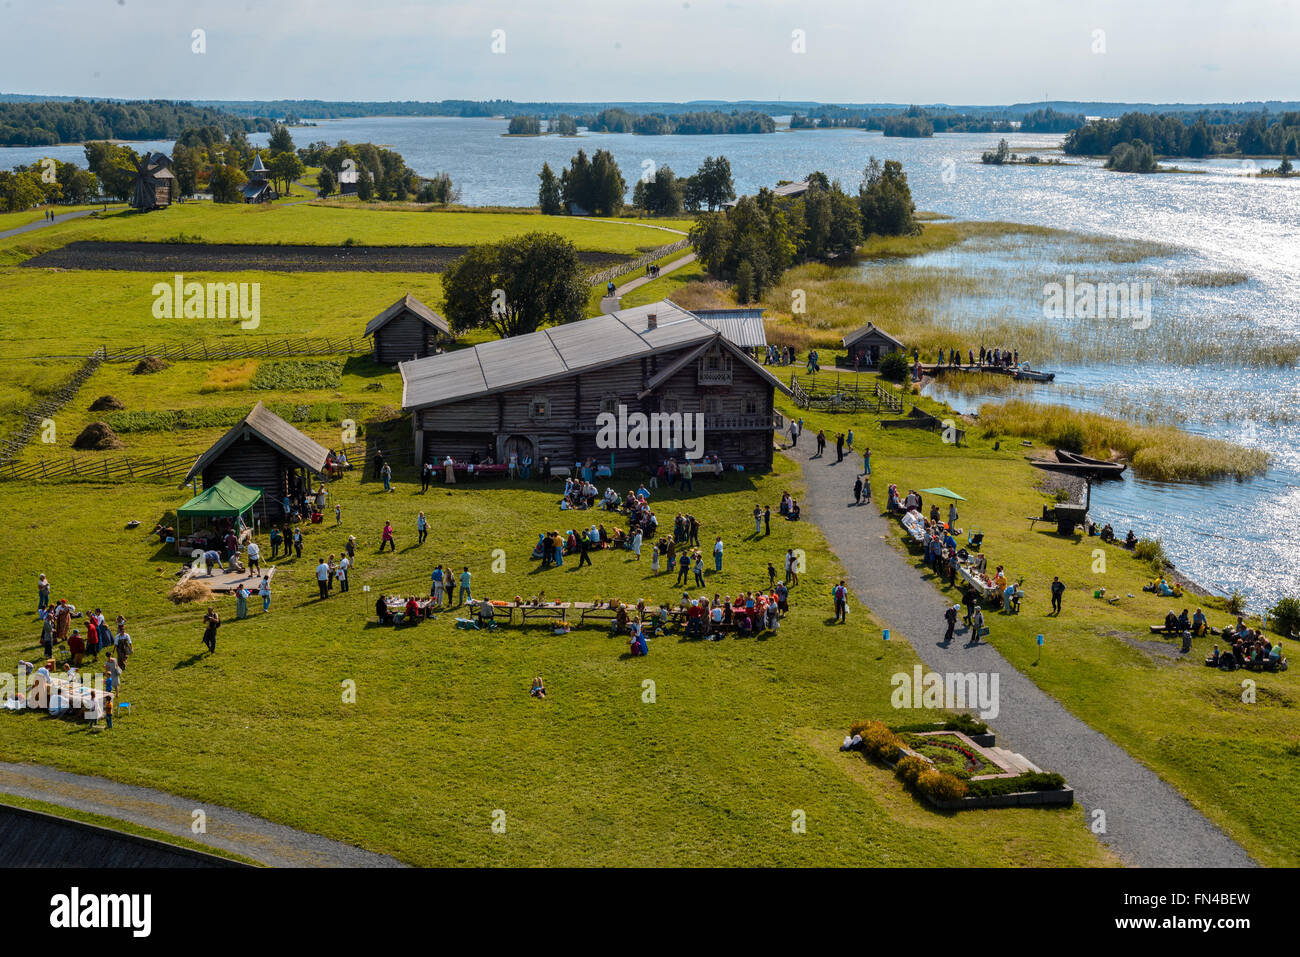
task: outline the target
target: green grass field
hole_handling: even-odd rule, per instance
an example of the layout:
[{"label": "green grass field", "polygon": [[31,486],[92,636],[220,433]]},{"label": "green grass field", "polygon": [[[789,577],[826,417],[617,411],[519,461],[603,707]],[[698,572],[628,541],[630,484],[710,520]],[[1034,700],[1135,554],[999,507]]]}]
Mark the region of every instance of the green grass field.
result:
[{"label": "green grass field", "polygon": [[[990,641],[1014,665],[1081,719],[1101,731],[1165,779],[1265,864],[1294,867],[1300,860],[1300,812],[1294,803],[1294,770],[1300,753],[1297,672],[1226,674],[1201,665],[1217,638],[1197,638],[1187,661],[1176,661],[1141,643],[1152,642],[1177,650],[1179,641],[1150,634],[1147,625],[1161,622],[1168,610],[1204,608],[1212,626],[1232,623],[1222,600],[1186,594],[1182,599],[1161,598],[1141,590],[1153,577],[1152,568],[1121,547],[1079,534],[1064,539],[1041,521],[1032,529],[1027,517],[1040,514],[1049,497],[1035,488],[1041,473],[1029,466],[1019,443],[1003,440],[1000,452],[972,432],[969,446],[955,447],[931,432],[879,429],[873,417],[801,412],[807,429],[843,431],[850,427],[872,449],[873,499],[883,507],[890,482],[902,491],[946,485],[969,499],[960,505],[962,523],[982,528],[989,568],[1004,564],[1010,581],[1023,576],[1027,597],[1020,615],[989,614]],[[1054,574],[1067,585],[1063,616],[1050,618],[1049,587]],[[909,396],[910,401],[945,418],[953,413],[926,398]],[[1256,682],[1256,703],[1242,703],[1243,677]],[[1095,589],[1121,598],[1116,605],[1092,597]],[[902,524],[897,524],[896,547],[907,550]],[[1040,660],[1035,636],[1046,635]],[[948,590],[955,603],[961,594]]]},{"label": "green grass field", "polygon": [[[372,624],[376,593],[423,591],[434,560],[472,568],[477,595],[672,599],[679,593],[666,573],[656,579],[627,553],[598,552],[593,568],[540,570],[528,559],[538,531],[563,523],[553,489],[460,485],[421,496],[404,468],[395,495],[353,474],[333,487],[345,524],[308,527],[305,556],[279,565],[271,611],[236,623],[231,598],[217,602],[225,618],[216,656],[202,655],[200,605],[173,606],[165,597],[180,560],[142,533],[186,495],[165,485],[50,484],[35,490],[0,482],[0,524],[33,541],[17,555],[0,606],[7,658],[37,655],[34,589],[41,570],[74,604],[127,615],[136,645],[123,693],[134,711],[108,736],[26,713],[0,720],[0,754],[201,797],[423,864],[952,864],[1101,864],[1110,861],[1083,826],[1082,811],[993,810],[949,819],[920,806],[887,771],[836,751],[849,719],[886,716],[890,706],[861,692],[912,664],[911,649],[896,643],[883,652],[861,607],[851,628],[827,628],[829,587],[839,570],[812,525],[775,523],[771,539],[747,540],[753,502],[774,502],[795,477],[786,464],[767,479],[733,478],[689,500],[707,535],[722,533],[729,549],[723,574],[709,577],[709,591],[735,591],[765,583],[764,567],[791,547],[805,548],[809,564],[780,633],[766,639],[684,644],[677,633],[653,641],[649,659],[627,659],[625,642],[597,626],[557,635],[537,625],[486,632],[457,630],[451,617],[394,632]],[[319,554],[339,553],[348,532],[360,540],[352,592],[318,602],[309,569]],[[109,561],[86,561],[84,549],[48,532],[76,513],[79,539]],[[379,527],[390,518],[398,531],[397,553],[376,554]],[[415,548],[413,518],[421,507],[433,520],[430,542]],[[528,682],[540,673],[551,695],[545,702],[528,697]],[[790,831],[796,809],[807,814],[807,834]],[[668,492],[658,511],[669,522],[678,505]],[[345,680],[356,681],[356,704],[341,703]],[[507,834],[492,833],[492,814],[506,812]],[[505,551],[505,572],[490,571],[496,547]],[[643,701],[647,680],[654,682],[654,704]]]},{"label": "green grass field", "polygon": [[593,250],[634,255],[680,240],[682,236],[653,226],[679,227],[678,221],[601,220],[525,213],[445,211],[430,207],[413,210],[370,209],[361,205],[346,207],[284,201],[263,205],[219,205],[208,202],[188,202],[145,214],[125,211],[78,219],[0,241],[0,263],[10,264],[75,240],[167,242],[183,235],[188,242],[214,243],[340,245],[348,240],[365,245],[475,245],[530,231],[555,232],[571,240],[579,250]]},{"label": "green grass field", "polygon": [[[455,629],[451,616],[398,632],[372,623],[376,594],[424,592],[433,562],[472,567],[476,595],[676,599],[672,579],[621,553],[596,553],[594,568],[540,570],[528,557],[539,532],[562,525],[555,486],[463,483],[422,496],[404,464],[393,495],[353,473],[332,487],[344,525],[307,526],[304,558],[279,563],[271,613],[235,623],[233,599],[217,599],[225,621],[216,657],[200,653],[202,605],[173,605],[166,596],[182,560],[145,534],[188,497],[171,482],[0,482],[0,523],[11,545],[0,606],[0,653],[12,663],[39,654],[34,585],[41,571],[52,577],[55,596],[127,616],[137,649],[124,690],[134,712],[108,735],[26,713],[0,718],[0,757],[107,776],[231,806],[420,864],[1096,865],[1115,863],[1087,830],[1081,810],[1015,809],[937,814],[885,770],[836,749],[852,720],[892,718],[887,678],[917,661],[905,641],[882,646],[869,612],[856,604],[849,627],[830,627],[830,587],[841,569],[813,524],[774,522],[772,538],[753,540],[750,510],[800,483],[793,464],[779,455],[774,474],[696,482],[700,493],[680,507],[672,491],[656,496],[663,527],[685,506],[727,542],[726,568],[707,587],[722,594],[760,586],[788,547],[803,548],[809,565],[778,635],[695,644],[672,634],[653,641],[649,659],[626,659],[626,644],[596,626],[558,635],[541,625],[484,632]],[[1024,615],[991,617],[993,643],[1045,690],[1163,776],[1266,864],[1300,862],[1290,780],[1300,739],[1293,674],[1257,675],[1258,703],[1244,706],[1235,679],[1195,663],[1175,663],[1138,644],[1169,604],[1139,590],[1150,569],[1119,548],[1106,548],[1106,573],[1093,574],[1095,540],[1066,540],[1026,522],[1046,500],[1016,443],[956,449],[928,433],[882,432],[871,418],[803,414],[811,428],[853,426],[873,447],[877,501],[891,480],[905,488],[947,484],[968,497],[962,517],[985,528],[989,559],[1027,577]],[[262,283],[262,327],[247,333],[234,320],[155,319],[150,274],[40,270],[14,266],[32,246],[0,241],[0,298],[7,373],[0,400],[5,423],[77,366],[36,356],[87,354],[92,348],[259,336],[359,336],[365,322],[407,290],[438,308],[436,275],[249,273],[220,279]],[[266,210],[189,204],[158,214],[64,224],[40,231],[44,249],[77,238],[146,239],[198,233],[203,241],[334,242],[367,236],[384,243],[485,241],[546,224],[587,248],[630,254],[674,239],[629,220],[598,223],[525,213],[408,212],[300,204]],[[337,407],[366,431],[385,426],[404,436],[398,375],[357,356],[346,360],[337,389],[254,390],[261,361],[182,361],[155,375],[131,375],[131,364],[105,364],[56,418],[56,443],[29,447],[23,457],[66,457],[97,396],[112,394],[131,412],[244,410],[257,401]],[[77,457],[198,455],[225,427],[122,431],[126,450]],[[361,542],[352,593],[318,602],[311,571],[318,556],[340,551],[348,533]],[[625,307],[667,298],[715,302],[720,293],[692,266],[629,293]],[[1070,586],[1062,620],[1043,617],[1053,573]],[[333,417],[300,426],[327,446],[339,445],[339,423]],[[928,227],[921,249],[961,240],[962,231],[943,223]],[[378,555],[378,532],[387,518],[397,527],[397,553]],[[431,540],[415,547],[415,513],[431,517]],[[1117,607],[1090,598],[1100,584],[1125,597]],[[551,691],[544,703],[526,693],[538,673]],[[806,813],[807,833],[791,833],[793,812]],[[1038,663],[1032,636],[1042,630],[1049,642]],[[356,682],[356,704],[342,702],[343,682]],[[506,813],[506,834],[491,830],[496,810]],[[493,573],[494,549],[504,549],[505,571]]]}]

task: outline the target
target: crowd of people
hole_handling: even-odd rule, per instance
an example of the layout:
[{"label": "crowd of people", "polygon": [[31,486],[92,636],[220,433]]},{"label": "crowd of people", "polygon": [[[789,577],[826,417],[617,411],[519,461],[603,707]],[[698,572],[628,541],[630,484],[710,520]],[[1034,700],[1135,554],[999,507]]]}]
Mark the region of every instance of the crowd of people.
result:
[{"label": "crowd of people", "polygon": [[[1226,648],[1221,652],[1217,643],[1205,661],[1206,665],[1228,671],[1243,669],[1255,671],[1274,671],[1287,670],[1288,662],[1283,654],[1281,641],[1274,642],[1265,636],[1261,630],[1248,628],[1239,616],[1235,625],[1222,630],[1219,635]],[[1198,607],[1195,619],[1191,623],[1193,633],[1198,626],[1202,635],[1208,629],[1204,617]],[[1180,619],[1185,619],[1187,613],[1185,608]]]}]

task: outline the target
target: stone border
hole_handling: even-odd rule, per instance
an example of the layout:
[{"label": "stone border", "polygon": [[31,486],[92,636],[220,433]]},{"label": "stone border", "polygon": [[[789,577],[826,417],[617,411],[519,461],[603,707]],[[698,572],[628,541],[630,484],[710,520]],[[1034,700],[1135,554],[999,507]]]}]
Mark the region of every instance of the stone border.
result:
[{"label": "stone border", "polygon": [[945,810],[958,810],[1028,806],[1071,806],[1074,802],[1074,790],[1068,786],[1059,790],[1019,792],[985,797],[969,797],[956,800],[937,800],[918,790],[913,789],[938,809]]}]

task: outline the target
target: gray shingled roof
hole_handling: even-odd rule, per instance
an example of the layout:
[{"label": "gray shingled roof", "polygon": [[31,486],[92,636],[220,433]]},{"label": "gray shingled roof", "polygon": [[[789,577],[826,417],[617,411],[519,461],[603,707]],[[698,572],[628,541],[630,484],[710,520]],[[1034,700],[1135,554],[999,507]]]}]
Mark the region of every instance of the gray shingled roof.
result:
[{"label": "gray shingled roof", "polygon": [[210,463],[214,460],[247,429],[299,465],[318,473],[324,472],[325,464],[329,454],[328,450],[314,441],[268,409],[259,401],[248,414],[196,460],[180,487],[184,487]]},{"label": "gray shingled roof", "polygon": [[375,317],[365,327],[364,336],[370,336],[389,322],[404,312],[408,311],[450,338],[451,332],[449,324],[444,318],[411,294],[407,294]]},{"label": "gray shingled roof", "polygon": [[[716,337],[775,386],[787,392],[787,387],[720,335],[713,326],[667,300],[514,337],[491,341],[471,348],[403,362],[399,367],[404,382],[402,406],[406,409],[427,407],[525,387],[634,358],[674,351],[685,346],[705,344]],[[656,329],[649,328],[648,315],[657,315]]]},{"label": "gray shingled roof", "polygon": [[874,332],[886,340],[895,344],[901,349],[905,348],[902,342],[875,326],[871,321],[845,335],[842,340],[842,344],[847,347],[870,333]]}]

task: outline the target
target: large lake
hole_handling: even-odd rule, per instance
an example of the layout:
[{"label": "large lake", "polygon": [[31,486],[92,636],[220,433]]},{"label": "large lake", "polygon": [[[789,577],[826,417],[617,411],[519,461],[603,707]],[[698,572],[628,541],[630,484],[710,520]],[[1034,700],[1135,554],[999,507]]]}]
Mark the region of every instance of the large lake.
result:
[{"label": "large lake", "polygon": [[[768,135],[642,137],[618,134],[506,138],[502,120],[447,118],[365,118],[331,121],[292,131],[298,146],[314,140],[368,142],[392,147],[423,176],[446,170],[462,191],[462,202],[473,205],[534,205],[537,198],[537,174],[545,160],[558,172],[578,148],[611,150],[630,184],[651,164],[689,175],[709,155],[727,155],[740,194],[818,169],[854,189],[870,156],[903,161],[918,207],[963,219],[1012,221],[1178,245],[1188,251],[1126,268],[1120,278],[1168,277],[1183,271],[1239,271],[1249,279],[1229,286],[1183,288],[1159,302],[1154,319],[1203,315],[1278,337],[1300,335],[1300,182],[1243,178],[1243,164],[1231,161],[1179,161],[1178,166],[1206,173],[1141,176],[1102,172],[1095,162],[1037,168],[984,166],[978,154],[996,145],[998,134],[945,134],[923,139],[884,138],[880,133],[854,130],[786,131]],[[1118,396],[1129,409],[1196,406],[1201,412],[1184,427],[1268,450],[1273,467],[1261,479],[1195,485],[1168,485],[1129,478],[1093,489],[1094,517],[1143,536],[1159,537],[1183,571],[1218,593],[1242,590],[1257,609],[1285,594],[1300,594],[1300,396],[1294,368],[1186,367],[1158,360],[1122,365],[1067,365],[1046,356],[1032,356],[1035,365],[1058,370],[1057,383],[1035,390],[1034,398],[1115,412]],[[956,250],[916,264],[973,271],[1016,270],[994,252]],[[85,164],[81,147],[0,148],[0,169],[50,156]],[[1043,322],[1041,298],[964,305],[968,309],[995,308],[1016,313],[1027,322]],[[1022,153],[1058,145],[1059,135],[1012,135],[1007,138]],[[943,394],[962,410],[976,410],[989,396]],[[1052,571],[1026,568],[1014,571],[1035,577]],[[169,151],[170,142],[132,145]],[[1092,273],[1115,265],[1097,263]]]}]

